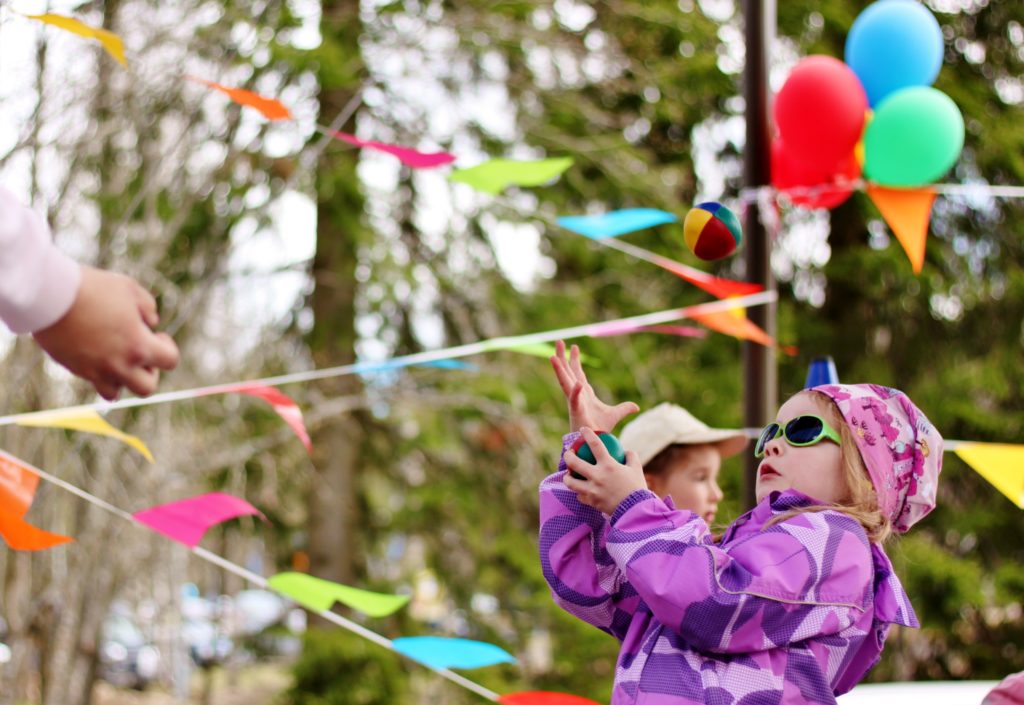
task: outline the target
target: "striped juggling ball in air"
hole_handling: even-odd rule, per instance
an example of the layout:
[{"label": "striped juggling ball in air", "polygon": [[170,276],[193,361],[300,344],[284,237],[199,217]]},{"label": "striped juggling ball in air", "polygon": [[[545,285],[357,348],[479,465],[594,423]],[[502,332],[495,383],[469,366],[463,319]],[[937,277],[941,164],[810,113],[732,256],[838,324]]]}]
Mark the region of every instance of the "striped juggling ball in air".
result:
[{"label": "striped juggling ball in air", "polygon": [[717,260],[732,254],[740,243],[742,238],[742,231],[736,215],[728,208],[717,202],[704,202],[693,207],[686,215],[683,228],[686,245],[702,260]]}]

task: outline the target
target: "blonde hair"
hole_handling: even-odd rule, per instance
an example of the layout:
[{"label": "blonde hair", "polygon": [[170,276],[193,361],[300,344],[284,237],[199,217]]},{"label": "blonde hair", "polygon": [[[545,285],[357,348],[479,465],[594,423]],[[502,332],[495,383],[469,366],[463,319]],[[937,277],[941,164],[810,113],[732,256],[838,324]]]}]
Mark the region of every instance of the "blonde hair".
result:
[{"label": "blonde hair", "polygon": [[792,510],[773,517],[765,526],[771,526],[801,513],[829,510],[843,512],[860,523],[872,543],[883,544],[892,534],[891,520],[879,509],[878,496],[848,424],[831,398],[819,392],[801,392],[809,395],[820,409],[825,420],[838,431],[841,439],[840,444],[844,490],[843,498],[835,504],[813,505]]}]

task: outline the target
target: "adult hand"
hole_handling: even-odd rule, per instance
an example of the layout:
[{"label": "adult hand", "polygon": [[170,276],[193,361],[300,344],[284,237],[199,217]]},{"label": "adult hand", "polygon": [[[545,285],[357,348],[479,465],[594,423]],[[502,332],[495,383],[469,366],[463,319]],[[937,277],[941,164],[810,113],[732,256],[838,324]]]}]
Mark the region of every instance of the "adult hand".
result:
[{"label": "adult hand", "polygon": [[578,496],[579,501],[595,508],[607,515],[611,515],[623,500],[635,491],[648,488],[643,471],[637,455],[631,451],[626,452],[624,465],[617,462],[611,456],[595,432],[589,428],[585,427],[580,430],[595,458],[597,464],[591,464],[581,459],[570,450],[565,451],[564,458],[568,469],[582,475],[585,479],[573,478],[569,472],[564,473],[563,483]]},{"label": "adult hand", "polygon": [[601,431],[611,432],[625,417],[638,411],[638,405],[632,402],[624,402],[614,406],[609,405],[598,399],[582,368],[578,346],[572,345],[568,361],[565,358],[565,341],[557,341],[556,346],[556,356],[550,358],[559,383],[567,399],[571,432],[578,431],[584,426]]},{"label": "adult hand", "polygon": [[141,396],[150,395],[157,387],[160,371],[176,368],[179,357],[178,348],[168,334],[152,331],[159,321],[155,299],[133,279],[123,275],[83,266],[80,286],[76,298],[67,313],[54,324],[33,334],[39,345],[55,360],[74,374],[92,383],[99,394],[107,400],[116,399],[122,386]]}]

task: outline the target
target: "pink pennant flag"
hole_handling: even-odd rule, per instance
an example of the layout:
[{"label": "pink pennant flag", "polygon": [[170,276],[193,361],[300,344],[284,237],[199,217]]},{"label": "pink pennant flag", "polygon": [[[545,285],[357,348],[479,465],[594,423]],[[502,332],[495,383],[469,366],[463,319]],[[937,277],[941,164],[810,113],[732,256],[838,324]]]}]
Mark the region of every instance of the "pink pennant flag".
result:
[{"label": "pink pennant flag", "polygon": [[305,426],[301,410],[295,401],[276,388],[264,385],[231,384],[216,388],[208,393],[237,393],[249,395],[266,401],[294,432],[306,448],[308,453],[312,453],[311,439]]},{"label": "pink pennant flag", "polygon": [[587,335],[591,337],[610,337],[629,334],[643,330],[644,326],[631,322],[613,321],[590,325],[586,330]]},{"label": "pink pennant flag", "polygon": [[240,516],[253,515],[265,519],[264,515],[245,500],[223,493],[215,492],[157,506],[132,514],[135,520],[172,539],[193,548],[198,545],[207,530],[212,526]]},{"label": "pink pennant flag", "polygon": [[707,331],[703,329],[689,326],[675,325],[656,325],[654,326],[648,326],[644,328],[645,331],[682,337],[707,338]]},{"label": "pink pennant flag", "polygon": [[432,168],[449,164],[455,161],[456,157],[448,152],[426,153],[407,147],[386,144],[374,141],[364,140],[347,133],[337,131],[332,134],[338,139],[353,145],[378,150],[395,156],[404,164],[415,169],[421,169]]},{"label": "pink pennant flag", "polygon": [[642,332],[650,332],[668,334],[685,337],[705,338],[707,334],[706,330],[688,326],[659,325],[653,326],[638,325],[630,322],[613,321],[606,323],[601,323],[590,326],[587,330],[587,334],[591,337],[611,337]]}]

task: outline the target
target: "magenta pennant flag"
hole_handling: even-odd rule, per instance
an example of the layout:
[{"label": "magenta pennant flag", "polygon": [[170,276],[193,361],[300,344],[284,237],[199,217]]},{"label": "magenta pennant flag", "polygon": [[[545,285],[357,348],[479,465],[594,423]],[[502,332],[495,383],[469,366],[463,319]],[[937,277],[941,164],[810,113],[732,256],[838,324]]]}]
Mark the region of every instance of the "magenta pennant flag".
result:
[{"label": "magenta pennant flag", "polygon": [[252,396],[263,400],[270,404],[274,410],[298,436],[309,453],[312,452],[311,440],[306,429],[301,411],[296,402],[276,388],[262,385],[240,385],[231,387],[228,391]]},{"label": "magenta pennant flag", "polygon": [[415,169],[422,169],[433,168],[449,164],[455,161],[455,156],[447,152],[428,153],[420,152],[411,148],[361,139],[351,134],[336,131],[332,134],[338,139],[355,146],[373,149],[387,153],[397,157],[404,164]]},{"label": "magenta pennant flag", "polygon": [[674,325],[655,325],[653,326],[647,326],[642,329],[645,331],[678,336],[682,337],[707,338],[707,330],[690,326]]},{"label": "magenta pennant flag", "polygon": [[198,545],[206,531],[212,526],[240,516],[253,515],[266,519],[261,512],[244,500],[227,494],[215,492],[157,506],[132,514],[135,520],[172,539],[193,548]]}]

